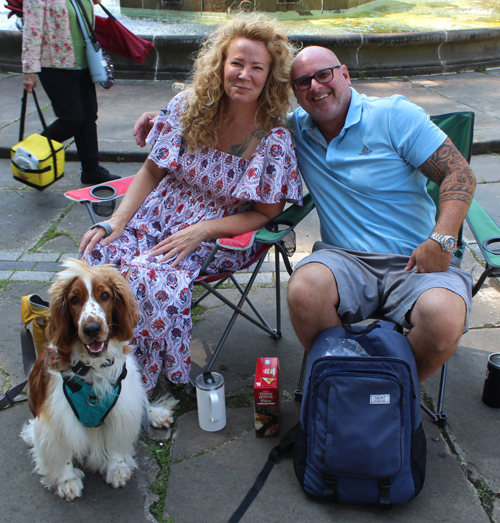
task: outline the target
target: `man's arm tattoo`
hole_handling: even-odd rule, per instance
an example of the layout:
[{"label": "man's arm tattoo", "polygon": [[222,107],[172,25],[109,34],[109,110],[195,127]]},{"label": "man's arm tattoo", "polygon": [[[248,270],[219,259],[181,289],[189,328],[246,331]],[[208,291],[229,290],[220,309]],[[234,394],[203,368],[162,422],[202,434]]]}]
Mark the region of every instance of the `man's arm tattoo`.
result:
[{"label": "man's arm tattoo", "polygon": [[475,187],[475,178],[468,164],[460,154],[448,137],[443,144],[419,167],[419,171],[425,176],[440,186],[440,203],[447,201],[454,200],[462,201],[470,205],[473,198]]}]

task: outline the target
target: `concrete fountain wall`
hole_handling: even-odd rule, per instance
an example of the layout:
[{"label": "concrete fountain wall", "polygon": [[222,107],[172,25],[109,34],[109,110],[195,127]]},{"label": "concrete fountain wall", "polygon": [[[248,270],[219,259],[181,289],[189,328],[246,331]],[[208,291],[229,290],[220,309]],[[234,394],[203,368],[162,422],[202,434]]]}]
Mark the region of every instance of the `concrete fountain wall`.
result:
[{"label": "concrete fountain wall", "polygon": [[[305,35],[291,36],[292,40],[305,46],[312,45],[320,45],[332,49],[343,63],[347,65],[353,78],[365,77],[412,76],[500,67],[500,28],[392,34],[320,35]],[[190,72],[194,53],[198,50],[204,36],[142,36],[155,44],[155,49],[150,52],[145,62],[140,64],[112,53],[116,78],[131,79],[184,79]],[[18,31],[0,31],[0,72],[21,72],[21,50],[22,34]]]}]

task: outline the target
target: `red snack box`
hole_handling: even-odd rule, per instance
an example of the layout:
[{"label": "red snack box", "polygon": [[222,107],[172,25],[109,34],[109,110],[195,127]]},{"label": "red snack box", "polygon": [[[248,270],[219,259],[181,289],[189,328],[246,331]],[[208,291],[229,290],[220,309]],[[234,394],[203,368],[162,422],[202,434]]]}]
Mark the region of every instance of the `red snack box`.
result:
[{"label": "red snack box", "polygon": [[280,387],[279,364],[278,358],[258,358],[257,361],[254,385],[255,426],[256,436],[261,437],[277,436],[279,427],[279,405]]}]

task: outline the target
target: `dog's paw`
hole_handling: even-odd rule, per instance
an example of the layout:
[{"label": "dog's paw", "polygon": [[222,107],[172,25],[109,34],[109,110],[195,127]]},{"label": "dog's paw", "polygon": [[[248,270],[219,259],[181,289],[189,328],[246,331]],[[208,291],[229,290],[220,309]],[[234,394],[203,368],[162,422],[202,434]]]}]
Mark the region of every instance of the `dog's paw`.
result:
[{"label": "dog's paw", "polygon": [[[133,469],[137,467],[133,466],[130,466],[125,458],[115,458],[108,466],[106,472],[105,478],[106,482],[116,489],[120,487],[124,487],[131,477]],[[132,458],[129,459],[134,463],[135,463]]]},{"label": "dog's paw", "polygon": [[168,428],[173,422],[173,411],[178,402],[173,396],[166,395],[149,404],[148,409],[149,421],[152,426],[156,428]]},{"label": "dog's paw", "polygon": [[65,499],[69,501],[82,496],[83,484],[81,478],[84,478],[84,473],[80,470],[75,468],[74,471],[76,475],[65,480],[61,482],[56,485],[56,493],[60,498]]}]

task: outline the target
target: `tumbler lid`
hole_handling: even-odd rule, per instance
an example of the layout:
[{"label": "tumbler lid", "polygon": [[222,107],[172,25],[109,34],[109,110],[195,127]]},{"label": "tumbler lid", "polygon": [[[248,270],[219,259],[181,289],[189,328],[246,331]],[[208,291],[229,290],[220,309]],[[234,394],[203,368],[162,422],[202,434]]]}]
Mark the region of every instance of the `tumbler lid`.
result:
[{"label": "tumbler lid", "polygon": [[219,373],[215,372],[205,372],[197,376],[196,381],[196,385],[199,389],[204,390],[215,390],[220,388],[224,384],[224,380],[223,376]]},{"label": "tumbler lid", "polygon": [[491,353],[488,359],[489,363],[493,366],[500,369],[500,352],[496,352],[498,353]]}]

